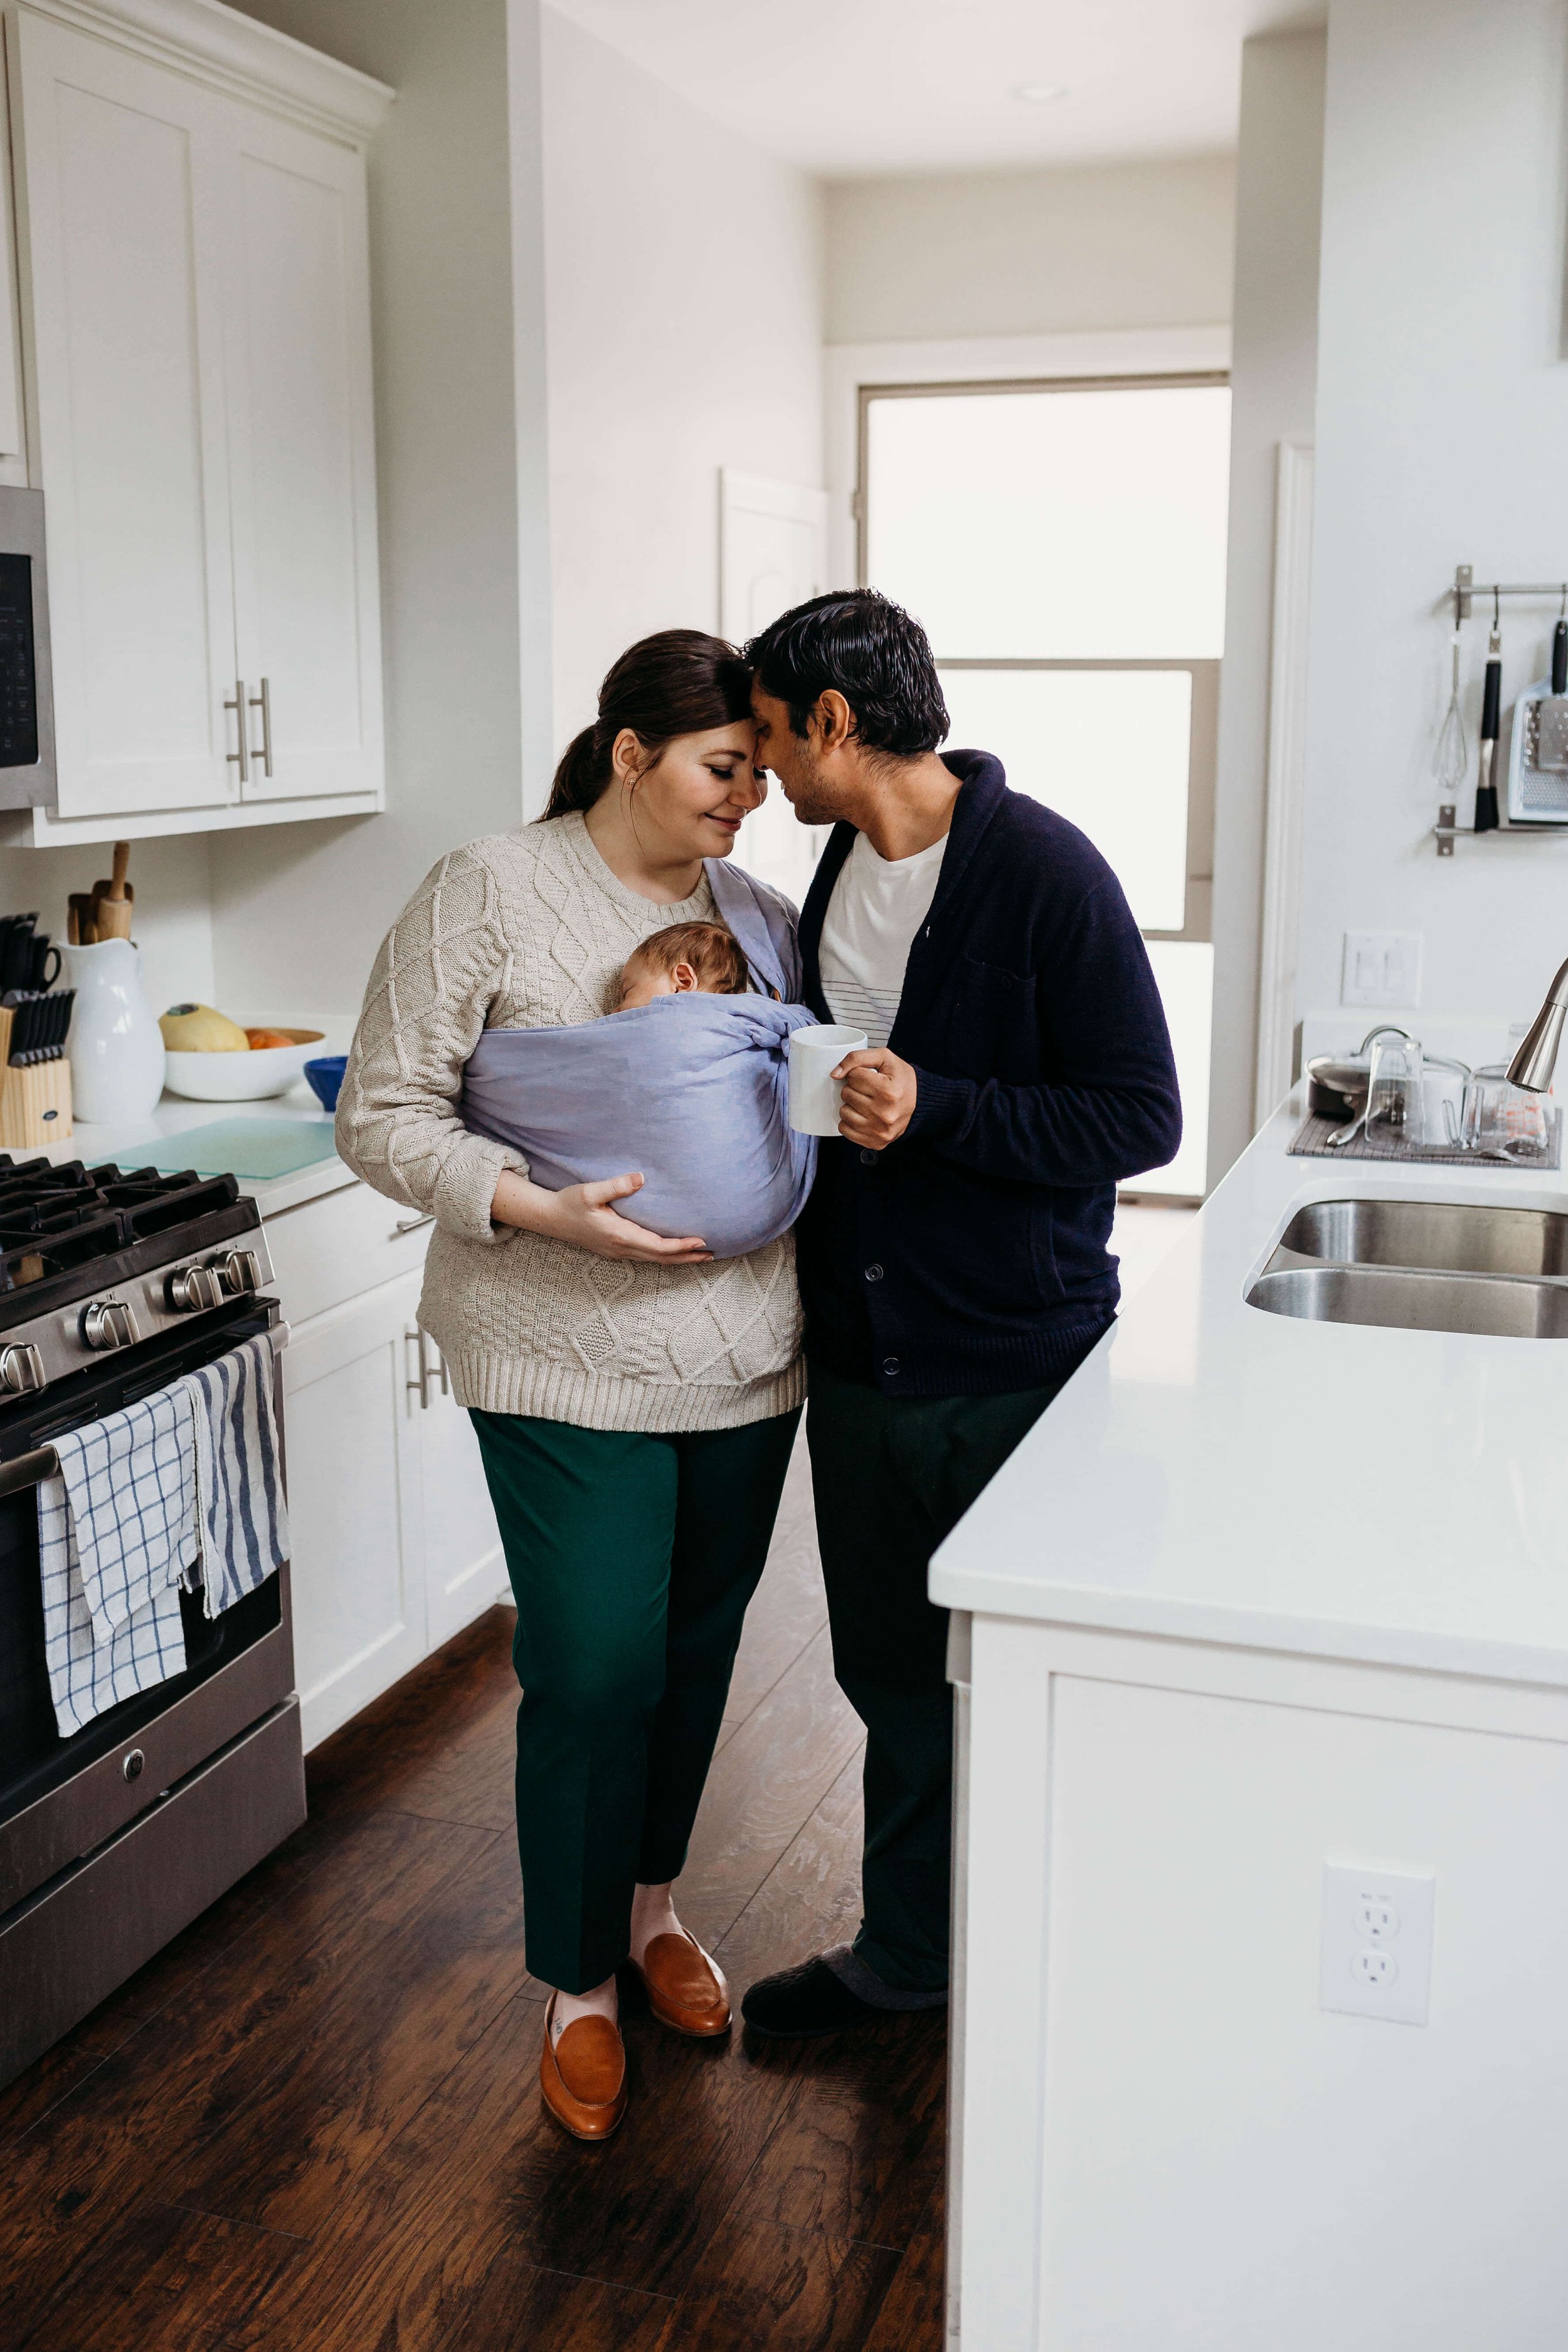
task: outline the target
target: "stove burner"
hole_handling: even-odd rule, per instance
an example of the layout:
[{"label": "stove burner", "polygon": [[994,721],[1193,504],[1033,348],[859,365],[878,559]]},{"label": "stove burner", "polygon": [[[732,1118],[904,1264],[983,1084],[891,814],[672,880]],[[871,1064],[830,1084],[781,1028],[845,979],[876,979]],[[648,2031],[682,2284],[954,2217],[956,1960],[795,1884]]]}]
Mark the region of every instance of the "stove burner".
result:
[{"label": "stove burner", "polygon": [[132,1244],[183,1226],[238,1199],[238,1187],[234,1176],[202,1177],[191,1171],[167,1175],[151,1168],[125,1172],[111,1163],[90,1169],[79,1161],[53,1165],[42,1158],[18,1162],[0,1152],[0,1296],[117,1254]]}]

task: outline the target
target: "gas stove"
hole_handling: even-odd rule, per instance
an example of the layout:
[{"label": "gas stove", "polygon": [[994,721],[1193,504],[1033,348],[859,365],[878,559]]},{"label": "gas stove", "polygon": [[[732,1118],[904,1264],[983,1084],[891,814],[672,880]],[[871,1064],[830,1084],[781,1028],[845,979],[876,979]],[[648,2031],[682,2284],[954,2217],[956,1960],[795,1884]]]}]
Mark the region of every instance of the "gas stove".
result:
[{"label": "gas stove", "polygon": [[41,1585],[37,1486],[59,1473],[58,1438],[168,1386],[263,1332],[271,1338],[277,1419],[283,1418],[279,1349],[287,1342],[258,1209],[233,1178],[0,1157],[0,2084],[44,2050],[303,1819],[304,1795],[287,1567],[210,1620],[198,1592],[181,1592],[184,1665],[63,1737],[51,1699]]},{"label": "gas stove", "polygon": [[19,1162],[0,1153],[0,1412],[8,1400],[30,1396],[116,1351],[132,1347],[264,1288],[271,1274],[255,1202],[241,1198],[233,1175],[212,1177],[34,1159]]}]

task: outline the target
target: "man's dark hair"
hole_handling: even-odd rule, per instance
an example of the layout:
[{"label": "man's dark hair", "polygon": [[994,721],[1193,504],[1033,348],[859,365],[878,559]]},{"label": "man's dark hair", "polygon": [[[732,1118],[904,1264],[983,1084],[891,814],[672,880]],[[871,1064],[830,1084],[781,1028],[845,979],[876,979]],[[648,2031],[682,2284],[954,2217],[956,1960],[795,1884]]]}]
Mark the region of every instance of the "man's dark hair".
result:
[{"label": "man's dark hair", "polygon": [[911,758],[934,751],[948,733],[950,722],[928,636],[906,611],[872,588],[823,594],[785,613],[745,646],[743,655],[765,692],[786,703],[793,733],[805,738],[810,715],[824,690],[840,692],[854,716],[857,738],[865,748],[895,758]]}]

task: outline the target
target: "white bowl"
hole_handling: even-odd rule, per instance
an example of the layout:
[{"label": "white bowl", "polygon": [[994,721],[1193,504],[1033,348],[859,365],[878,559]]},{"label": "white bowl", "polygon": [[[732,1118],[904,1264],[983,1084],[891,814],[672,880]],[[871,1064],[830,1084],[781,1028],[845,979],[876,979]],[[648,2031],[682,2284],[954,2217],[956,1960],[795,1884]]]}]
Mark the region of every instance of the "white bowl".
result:
[{"label": "white bowl", "polygon": [[285,1028],[281,1032],[294,1041],[289,1046],[237,1051],[167,1051],[165,1058],[165,1085],[170,1092],[195,1100],[226,1102],[255,1100],[283,1094],[302,1074],[305,1062],[321,1050],[324,1033]]}]

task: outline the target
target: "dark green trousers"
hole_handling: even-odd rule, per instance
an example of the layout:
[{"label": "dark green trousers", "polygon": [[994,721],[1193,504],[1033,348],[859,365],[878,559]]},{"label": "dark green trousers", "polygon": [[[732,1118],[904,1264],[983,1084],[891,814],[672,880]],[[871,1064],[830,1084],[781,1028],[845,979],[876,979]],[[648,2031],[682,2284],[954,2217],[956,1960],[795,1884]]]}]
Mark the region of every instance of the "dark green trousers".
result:
[{"label": "dark green trousers", "polygon": [[854,1949],[887,1985],[903,1992],[938,1991],[948,1982],[952,1710],[945,1673],[947,1613],[925,1597],[930,1558],[1063,1385],[999,1395],[890,1399],[812,1363],[809,1371],[807,1431],[837,1680],[867,1727],[862,1921]]},{"label": "dark green trousers", "polygon": [[591,1431],[541,1419],[472,1412],[519,1612],[513,1655],[522,1692],[518,1724],[516,1800],[529,1969],[544,1983],[574,1993],[598,1986],[626,1959],[634,1885],[664,1883],[679,1875],[721,1720],[745,1610],[762,1573],[799,1415],[798,1411],[734,1430],[660,1436]]}]

